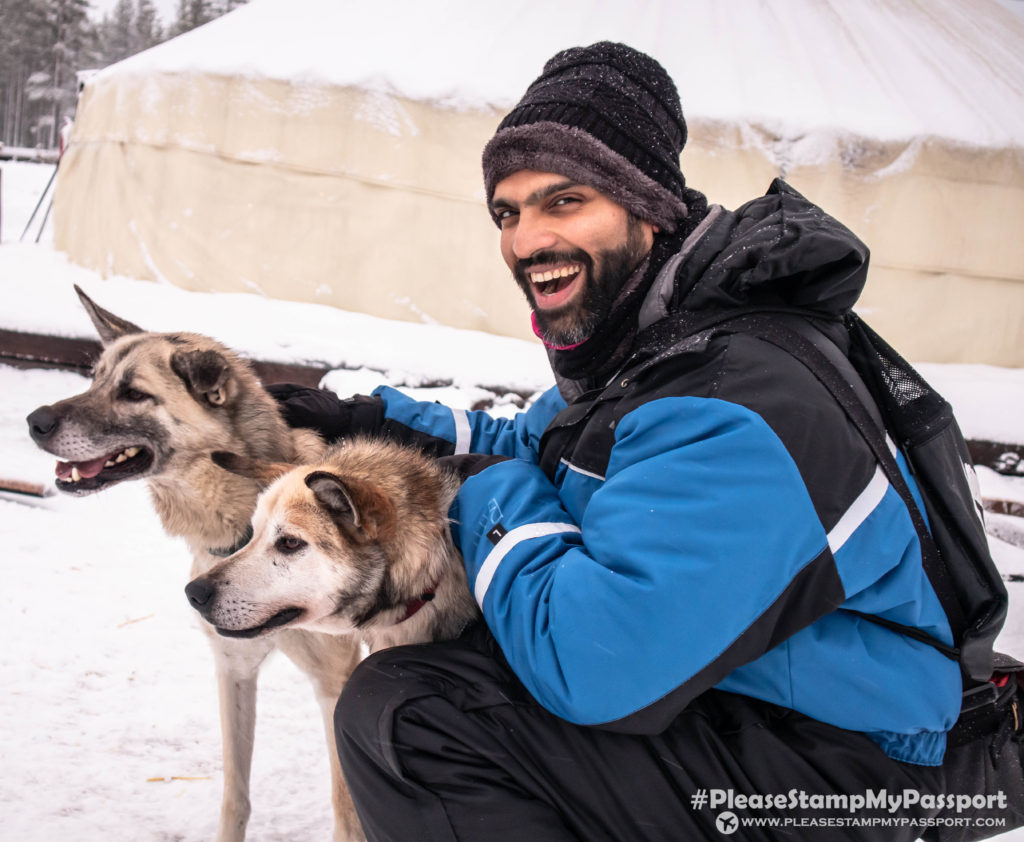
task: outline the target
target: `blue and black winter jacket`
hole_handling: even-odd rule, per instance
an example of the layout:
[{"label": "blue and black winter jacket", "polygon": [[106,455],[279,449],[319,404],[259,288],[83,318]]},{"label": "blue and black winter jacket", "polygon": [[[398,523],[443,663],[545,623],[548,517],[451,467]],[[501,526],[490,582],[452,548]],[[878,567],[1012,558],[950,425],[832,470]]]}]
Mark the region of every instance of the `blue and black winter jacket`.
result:
[{"label": "blue and black winter jacket", "polygon": [[635,733],[659,733],[696,696],[712,687],[774,703],[846,729],[865,732],[894,759],[931,766],[942,762],[946,733],[958,716],[961,692],[959,668],[935,649],[862,618],[863,613],[888,618],[951,644],[949,626],[922,567],[917,535],[905,507],[842,410],[808,370],[784,351],[750,335],[711,328],[693,334],[675,329],[677,313],[695,320],[743,306],[799,308],[829,319],[852,307],[865,281],[868,251],[851,232],[778,181],[767,195],[731,213],[716,207],[654,283],[644,306],[636,354],[609,383],[566,404],[555,388],[511,421],[415,402],[391,388],[376,391],[388,425],[431,440],[439,453],[481,452],[512,456],[467,479],[455,502],[453,525],[476,599],[512,668],[541,705],[571,722]]}]

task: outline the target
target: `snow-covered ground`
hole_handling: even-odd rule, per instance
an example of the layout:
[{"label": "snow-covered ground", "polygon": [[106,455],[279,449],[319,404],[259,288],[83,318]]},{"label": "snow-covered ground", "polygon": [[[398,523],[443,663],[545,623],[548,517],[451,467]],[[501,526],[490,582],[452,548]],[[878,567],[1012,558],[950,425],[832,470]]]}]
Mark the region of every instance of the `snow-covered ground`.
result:
[{"label": "snow-covered ground", "polygon": [[[182,592],[191,562],[184,544],[164,536],[141,484],[127,484],[88,498],[49,497],[39,502],[0,497],[0,539],[3,573],[0,662],[0,839],[25,842],[199,841],[214,837],[221,782],[216,696],[210,652]],[[70,287],[77,282],[103,306],[147,328],[207,332],[253,356],[282,361],[318,361],[337,368],[327,382],[340,392],[364,391],[383,381],[415,387],[443,379],[452,385],[420,393],[463,407],[497,394],[498,412],[514,412],[513,398],[494,386],[529,395],[551,383],[544,356],[538,345],[466,331],[386,321],[314,305],[272,301],[249,295],[208,295],[128,279],[102,280],[56,254],[45,233],[39,246],[15,242],[49,175],[49,166],[4,163],[2,167],[3,223],[0,261],[0,328],[89,337],[93,332]],[[270,662],[262,679],[252,790],[254,810],[249,832],[252,842],[300,842],[330,838],[328,768],[318,712],[304,677],[281,657]],[[1024,443],[1024,371],[990,367],[929,365],[925,375],[953,401],[967,435]],[[37,406],[84,390],[85,377],[57,371],[0,368],[0,476],[52,483],[53,459],[35,449],[26,432],[24,417]],[[1011,583],[1010,617],[999,647],[1024,656],[1024,602]],[[985,495],[1024,503],[1024,481],[980,470]],[[993,548],[1003,573],[1024,574],[1024,550],[993,539]],[[1024,832],[1002,837],[1024,842]]]}]

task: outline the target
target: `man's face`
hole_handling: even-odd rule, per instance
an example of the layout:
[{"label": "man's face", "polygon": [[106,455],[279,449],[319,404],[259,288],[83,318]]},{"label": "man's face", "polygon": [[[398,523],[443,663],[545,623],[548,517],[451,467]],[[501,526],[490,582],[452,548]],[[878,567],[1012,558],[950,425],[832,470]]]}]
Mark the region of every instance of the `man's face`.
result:
[{"label": "man's face", "polygon": [[630,216],[625,209],[598,191],[558,174],[521,170],[497,183],[491,205],[501,224],[501,253],[534,311],[538,325],[548,343],[562,346],[575,344],[587,339],[607,316],[625,281],[652,247],[655,226]]}]

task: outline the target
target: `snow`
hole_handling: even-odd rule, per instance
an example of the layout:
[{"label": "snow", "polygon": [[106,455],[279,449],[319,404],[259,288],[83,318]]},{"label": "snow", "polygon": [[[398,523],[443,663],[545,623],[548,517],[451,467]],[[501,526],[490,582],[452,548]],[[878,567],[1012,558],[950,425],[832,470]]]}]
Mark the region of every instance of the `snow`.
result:
[{"label": "snow", "polygon": [[[0,243],[15,243],[25,234],[25,242],[33,243],[46,212],[46,202],[40,203],[40,199],[55,170],[55,166],[25,162],[5,161],[0,166]],[[26,231],[30,218],[38,206],[30,229]]]},{"label": "snow", "polygon": [[[53,496],[33,502],[10,495],[0,497],[0,524],[4,577],[0,662],[0,749],[5,760],[0,778],[0,838],[29,842],[139,840],[198,842],[214,836],[219,807],[221,772],[215,681],[210,651],[182,592],[191,562],[183,542],[165,537],[141,483],[129,483],[84,499]],[[14,243],[50,172],[39,164],[2,164],[4,228],[0,256],[0,329],[50,332],[66,336],[92,336],[92,329],[74,295],[71,284],[79,283],[103,306],[150,329],[206,331],[252,356],[283,361],[317,361],[337,368],[325,380],[340,392],[366,391],[383,381],[415,387],[417,396],[467,406],[500,386],[533,393],[552,382],[541,349],[535,344],[435,326],[391,322],[313,305],[268,300],[255,295],[217,295],[185,292],[171,286],[120,278],[106,280],[67,261],[44,236],[40,246]],[[259,842],[330,839],[328,768],[317,708],[305,678],[283,657],[270,661],[262,676],[252,789],[251,840]],[[36,407],[85,390],[88,381],[75,373],[0,367],[0,476],[51,483],[54,459],[35,449],[23,419]],[[966,434],[1024,443],[1024,371],[989,366],[923,366],[927,378],[952,399]],[[1024,604],[1011,583],[1010,618],[998,645],[1010,654],[1024,655]],[[998,499],[1024,501],[1024,480],[980,470],[982,492]],[[993,549],[1003,572],[1024,572],[1024,551],[993,538]],[[515,411],[510,401],[499,402],[502,414]],[[1002,837],[1024,842],[1024,831]],[[438,379],[451,385],[424,389]]]},{"label": "snow", "polygon": [[961,427],[970,430],[972,438],[1005,443],[1024,444],[1024,397],[1020,370],[981,365],[919,363],[916,367],[927,381],[931,382],[953,405]]},{"label": "snow", "polygon": [[105,70],[94,83],[122,73],[206,73],[280,79],[307,85],[349,85],[465,109],[509,108],[556,50],[606,39],[628,43],[658,58],[677,82],[688,119],[752,126],[788,142],[800,141],[803,154],[816,155],[840,134],[894,141],[931,136],[982,147],[1024,146],[1024,20],[993,0],[948,0],[847,3],[840,0],[792,0],[788,3],[646,0],[626,4],[613,0],[522,0],[513,5],[484,4],[471,0],[393,0],[383,3],[324,0],[254,0],[230,14]]}]

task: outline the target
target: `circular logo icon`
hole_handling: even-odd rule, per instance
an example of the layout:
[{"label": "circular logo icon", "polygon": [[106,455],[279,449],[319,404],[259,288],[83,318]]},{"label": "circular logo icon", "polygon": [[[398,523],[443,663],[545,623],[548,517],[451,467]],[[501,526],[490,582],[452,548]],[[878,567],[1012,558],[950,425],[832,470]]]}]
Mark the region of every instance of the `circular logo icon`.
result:
[{"label": "circular logo icon", "polygon": [[736,832],[739,826],[739,822],[737,816],[732,812],[726,811],[719,814],[716,818],[716,827],[721,834],[730,835]]}]

